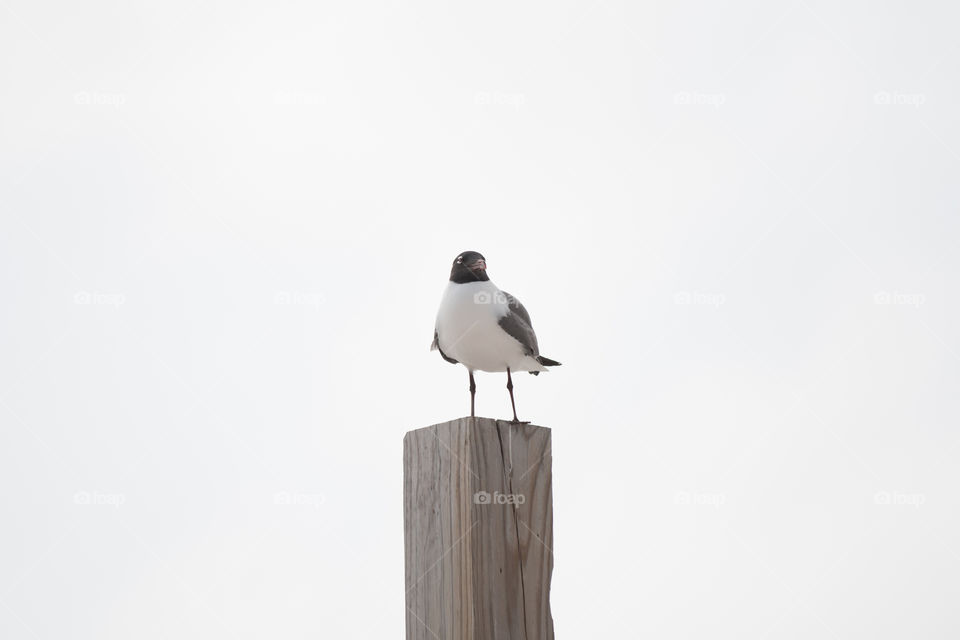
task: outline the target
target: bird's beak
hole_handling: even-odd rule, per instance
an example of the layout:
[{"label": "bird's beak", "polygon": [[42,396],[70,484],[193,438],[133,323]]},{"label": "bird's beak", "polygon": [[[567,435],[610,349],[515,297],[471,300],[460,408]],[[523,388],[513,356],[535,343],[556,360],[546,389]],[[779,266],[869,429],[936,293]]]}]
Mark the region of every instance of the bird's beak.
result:
[{"label": "bird's beak", "polygon": [[484,259],[478,259],[469,266],[470,269],[474,271],[486,270],[486,264]]}]

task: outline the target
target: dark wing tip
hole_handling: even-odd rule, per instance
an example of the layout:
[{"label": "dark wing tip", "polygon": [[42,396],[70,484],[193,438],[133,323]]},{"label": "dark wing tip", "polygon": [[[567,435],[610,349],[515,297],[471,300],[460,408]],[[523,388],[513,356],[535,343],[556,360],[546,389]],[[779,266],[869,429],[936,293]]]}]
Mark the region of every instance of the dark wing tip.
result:
[{"label": "dark wing tip", "polygon": [[435,330],[434,339],[431,345],[431,350],[438,350],[443,359],[450,363],[454,364],[458,364],[460,363],[456,360],[447,356],[439,346],[438,334]]}]

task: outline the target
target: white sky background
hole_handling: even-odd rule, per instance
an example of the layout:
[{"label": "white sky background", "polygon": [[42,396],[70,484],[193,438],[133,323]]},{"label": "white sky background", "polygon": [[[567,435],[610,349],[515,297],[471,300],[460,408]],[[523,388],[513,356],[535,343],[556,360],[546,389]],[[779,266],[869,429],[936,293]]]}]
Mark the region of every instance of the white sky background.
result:
[{"label": "white sky background", "polygon": [[[565,364],[547,375],[516,377],[520,417],[554,428],[555,558],[553,609],[560,638],[955,638],[960,632],[960,542],[957,259],[958,88],[957,9],[948,3],[782,2],[337,3],[87,3],[4,0],[0,9],[0,502],[0,638],[397,638],[403,630],[402,441],[403,432],[466,414],[467,374],[427,350],[450,261],[465,248],[484,252],[493,281],[522,300],[532,314],[544,354]],[[479,375],[478,414],[508,418],[509,403],[501,374]],[[279,491],[298,504],[276,504]]]}]

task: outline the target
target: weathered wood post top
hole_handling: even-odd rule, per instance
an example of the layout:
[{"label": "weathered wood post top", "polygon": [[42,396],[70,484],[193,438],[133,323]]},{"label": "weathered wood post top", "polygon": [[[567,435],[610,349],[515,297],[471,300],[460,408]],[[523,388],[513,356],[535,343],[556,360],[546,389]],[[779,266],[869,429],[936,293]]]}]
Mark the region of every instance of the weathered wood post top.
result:
[{"label": "weathered wood post top", "polygon": [[404,497],[407,640],[554,640],[549,598],[553,562],[551,432],[548,428],[487,418],[467,417],[408,432],[404,439]]}]

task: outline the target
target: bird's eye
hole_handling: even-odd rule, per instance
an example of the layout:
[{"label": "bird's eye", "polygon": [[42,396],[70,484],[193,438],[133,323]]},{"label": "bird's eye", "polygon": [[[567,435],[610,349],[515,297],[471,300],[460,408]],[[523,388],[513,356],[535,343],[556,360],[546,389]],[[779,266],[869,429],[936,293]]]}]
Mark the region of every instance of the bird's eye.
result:
[{"label": "bird's eye", "polygon": [[463,262],[463,257],[461,256],[459,256],[456,260],[457,263],[459,264]]}]

